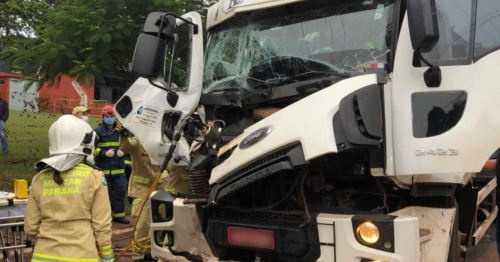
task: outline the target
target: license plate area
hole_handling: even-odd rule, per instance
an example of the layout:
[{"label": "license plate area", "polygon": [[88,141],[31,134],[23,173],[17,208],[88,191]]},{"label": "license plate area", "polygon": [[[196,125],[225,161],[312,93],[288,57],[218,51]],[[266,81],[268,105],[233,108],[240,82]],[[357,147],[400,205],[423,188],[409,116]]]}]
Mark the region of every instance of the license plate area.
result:
[{"label": "license plate area", "polygon": [[274,232],[269,230],[265,230],[249,228],[237,227],[227,227],[227,236],[228,244],[234,246],[238,246],[242,247],[263,249],[274,250],[275,244]]}]

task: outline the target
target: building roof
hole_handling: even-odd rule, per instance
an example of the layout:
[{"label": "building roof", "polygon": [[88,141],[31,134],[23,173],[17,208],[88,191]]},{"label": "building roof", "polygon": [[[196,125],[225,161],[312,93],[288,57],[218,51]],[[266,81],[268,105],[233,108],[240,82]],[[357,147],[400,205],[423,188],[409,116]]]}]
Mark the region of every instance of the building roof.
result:
[{"label": "building roof", "polygon": [[20,78],[23,76],[20,74],[5,72],[0,71],[0,77],[11,78]]}]

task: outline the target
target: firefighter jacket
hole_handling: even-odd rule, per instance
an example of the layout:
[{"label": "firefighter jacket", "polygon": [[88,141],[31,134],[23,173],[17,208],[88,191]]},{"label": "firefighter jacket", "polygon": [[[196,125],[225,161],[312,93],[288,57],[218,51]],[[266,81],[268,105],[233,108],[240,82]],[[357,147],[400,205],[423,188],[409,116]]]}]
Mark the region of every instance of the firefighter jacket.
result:
[{"label": "firefighter jacket", "polygon": [[131,167],[132,166],[132,162],[130,154],[125,154],[125,156],[123,158],[125,166]]},{"label": "firefighter jacket", "polygon": [[173,194],[182,193],[188,194],[191,193],[189,178],[189,174],[184,166],[168,166],[167,168],[168,174],[167,183],[166,181],[165,191],[167,191]]},{"label": "firefighter jacket", "polygon": [[[94,130],[99,138],[96,139],[95,160],[95,165],[101,169],[105,176],[110,175],[122,175],[125,173],[124,170],[125,165],[122,157],[118,157],[117,152],[119,146],[120,134],[113,129],[109,130],[103,122]],[[112,158],[106,156],[106,152],[111,149],[114,150],[115,154]]]},{"label": "firefighter jacket", "polygon": [[[160,172],[161,166],[152,165],[148,156],[146,152],[138,140],[132,137],[121,136],[119,149],[126,154],[130,154],[132,162],[132,173],[130,177],[128,192],[128,197],[140,198],[144,198],[147,194],[149,190],[157,176]],[[160,181],[159,185],[163,181]],[[164,177],[166,174],[163,174]]]},{"label": "firefighter jacket", "polygon": [[66,172],[61,172],[61,176],[64,181],[61,185],[56,184],[53,178],[55,169],[49,168],[43,169],[32,179],[31,188],[27,205],[24,226],[26,234],[36,241],[32,261],[53,261],[58,262],[77,261],[99,261],[99,257],[96,242],[99,247],[102,257],[108,257],[112,255],[111,243],[112,231],[111,227],[112,223],[111,212],[107,184],[102,172],[84,164],[79,163]]}]

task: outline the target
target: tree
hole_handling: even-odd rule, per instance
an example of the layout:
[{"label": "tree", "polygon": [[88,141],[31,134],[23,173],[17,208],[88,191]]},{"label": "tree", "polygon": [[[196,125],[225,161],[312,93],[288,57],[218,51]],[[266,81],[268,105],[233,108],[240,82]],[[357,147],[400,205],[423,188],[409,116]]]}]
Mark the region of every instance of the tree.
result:
[{"label": "tree", "polygon": [[[69,0],[51,0],[50,4],[45,4],[45,18],[33,19],[31,27],[35,32],[36,38],[30,38],[6,47],[0,54],[0,60],[4,60],[28,79],[27,87],[34,83],[38,84],[37,89],[45,84],[58,85],[62,76],[67,75],[74,78],[81,84],[90,85],[104,82],[103,73],[114,73],[119,70],[127,72],[134,50],[137,38],[144,22],[149,12],[156,11],[172,12],[180,14],[190,10],[197,11],[205,15],[206,9],[211,1],[201,0]],[[176,52],[185,53],[187,49],[178,48]],[[180,61],[180,66],[185,68],[184,61]],[[187,43],[179,43],[179,46],[186,46]],[[184,70],[177,70],[181,75]],[[23,2],[23,0],[8,0]]]},{"label": "tree", "polygon": [[6,47],[0,54],[0,60],[4,60],[15,68],[18,68],[23,76],[30,78],[28,86],[37,80],[39,89],[45,83],[51,85],[58,84],[63,74],[72,77],[76,77],[78,82],[82,84],[93,84],[93,80],[103,83],[102,72],[113,72],[119,69],[126,69],[131,58],[139,28],[128,15],[121,15],[127,13],[125,0],[67,0],[58,2],[53,9],[48,11],[43,22],[37,25],[37,38],[31,39],[31,43],[17,44]]},{"label": "tree", "polygon": [[34,29],[35,24],[40,21],[50,6],[46,1],[40,0],[0,0],[0,46],[6,46],[24,40],[27,36],[35,34]]}]

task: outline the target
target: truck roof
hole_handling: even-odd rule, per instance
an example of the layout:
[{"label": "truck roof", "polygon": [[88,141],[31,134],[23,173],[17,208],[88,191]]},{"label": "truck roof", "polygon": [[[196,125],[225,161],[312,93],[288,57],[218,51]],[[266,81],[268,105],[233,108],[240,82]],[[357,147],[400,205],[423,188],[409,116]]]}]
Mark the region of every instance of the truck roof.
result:
[{"label": "truck roof", "polygon": [[307,1],[305,0],[220,0],[219,2],[213,5],[208,9],[207,16],[207,20],[206,29],[208,30],[213,27],[229,19],[238,13],[251,11],[254,10],[265,9],[288,4],[296,2]]}]

